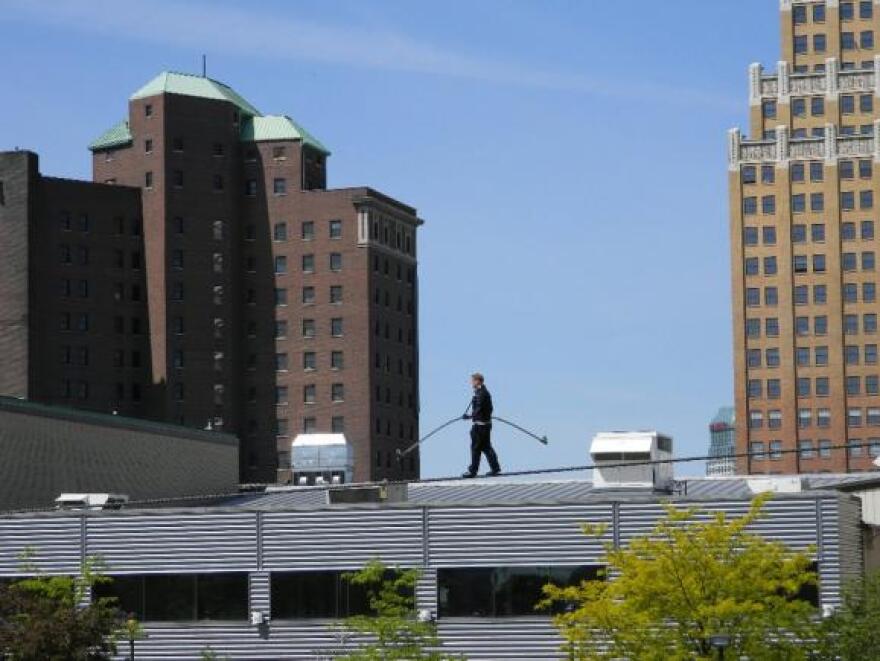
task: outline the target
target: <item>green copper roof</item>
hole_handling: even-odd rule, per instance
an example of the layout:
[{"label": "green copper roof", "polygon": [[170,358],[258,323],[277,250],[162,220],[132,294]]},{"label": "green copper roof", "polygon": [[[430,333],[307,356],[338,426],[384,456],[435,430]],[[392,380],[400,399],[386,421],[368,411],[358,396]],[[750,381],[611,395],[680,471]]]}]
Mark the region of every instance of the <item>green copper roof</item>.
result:
[{"label": "green copper roof", "polygon": [[162,72],[134,93],[130,98],[139,99],[166,93],[229,101],[238,107],[243,112],[250,115],[260,115],[259,111],[228,86],[218,81],[205,77],[174,72]]},{"label": "green copper roof", "polygon": [[321,142],[288,116],[268,115],[249,118],[242,123],[241,134],[242,141],[249,142],[280,140],[300,140],[304,143],[326,154],[330,153]]},{"label": "green copper roof", "polygon": [[129,129],[129,124],[128,120],[122,120],[120,123],[109,129],[89,144],[89,149],[93,151],[126,145],[132,142],[132,136]]},{"label": "green copper roof", "polygon": [[[261,115],[258,110],[231,88],[221,82],[205,77],[174,72],[162,72],[134,93],[130,98],[139,99],[166,93],[228,101],[240,109],[242,116],[240,137],[242,141],[248,142],[278,140],[300,140],[305,144],[325,154],[330,153],[320,141],[289,117],[277,115]],[[93,151],[125,145],[131,143],[132,139],[128,121],[124,121],[105,132],[88,146]]]}]

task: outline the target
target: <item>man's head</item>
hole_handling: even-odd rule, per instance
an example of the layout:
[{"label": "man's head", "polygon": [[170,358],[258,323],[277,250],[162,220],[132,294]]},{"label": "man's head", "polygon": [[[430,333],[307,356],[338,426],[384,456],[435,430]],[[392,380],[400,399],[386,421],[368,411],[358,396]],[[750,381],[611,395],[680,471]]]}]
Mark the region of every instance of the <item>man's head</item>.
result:
[{"label": "man's head", "polygon": [[484,378],[482,374],[478,372],[476,372],[471,375],[471,382],[473,387],[476,388],[481,387],[484,383]]}]

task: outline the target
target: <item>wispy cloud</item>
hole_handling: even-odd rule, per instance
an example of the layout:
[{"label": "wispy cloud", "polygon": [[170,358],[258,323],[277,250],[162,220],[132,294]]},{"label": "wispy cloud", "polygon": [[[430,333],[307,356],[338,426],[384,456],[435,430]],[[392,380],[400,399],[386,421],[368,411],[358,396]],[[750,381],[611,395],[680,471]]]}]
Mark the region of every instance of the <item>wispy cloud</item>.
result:
[{"label": "wispy cloud", "polygon": [[217,4],[168,0],[2,0],[1,20],[14,20],[53,25],[85,32],[123,37],[138,41],[186,48],[210,46],[210,50],[251,57],[321,62],[344,66],[472,79],[490,83],[613,97],[624,97],[728,108],[735,107],[736,101],[723,95],[683,86],[634,80],[631,76],[623,83],[589,76],[583,73],[551,71],[447,50],[394,31],[338,25],[259,13],[257,4],[247,11]]}]

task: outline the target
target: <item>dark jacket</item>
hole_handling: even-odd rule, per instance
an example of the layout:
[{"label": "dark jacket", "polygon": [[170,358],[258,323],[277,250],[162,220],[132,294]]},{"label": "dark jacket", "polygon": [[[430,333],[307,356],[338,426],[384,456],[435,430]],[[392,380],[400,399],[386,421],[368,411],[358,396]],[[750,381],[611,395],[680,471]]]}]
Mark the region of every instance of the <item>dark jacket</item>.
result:
[{"label": "dark jacket", "polygon": [[474,390],[471,414],[473,422],[482,422],[491,423],[493,408],[491,395],[485,385],[483,385]]}]

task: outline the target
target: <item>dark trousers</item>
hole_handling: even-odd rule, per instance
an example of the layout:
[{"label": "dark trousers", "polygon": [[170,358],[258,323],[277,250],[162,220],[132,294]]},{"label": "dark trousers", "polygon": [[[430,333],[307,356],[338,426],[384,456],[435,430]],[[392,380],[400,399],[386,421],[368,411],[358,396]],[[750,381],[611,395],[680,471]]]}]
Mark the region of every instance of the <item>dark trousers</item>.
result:
[{"label": "dark trousers", "polygon": [[481,460],[481,455],[485,453],[490,469],[494,472],[500,472],[501,468],[496,454],[491,444],[491,425],[475,425],[472,426],[470,434],[471,440],[471,463],[469,467],[469,472],[473,474],[478,473]]}]

